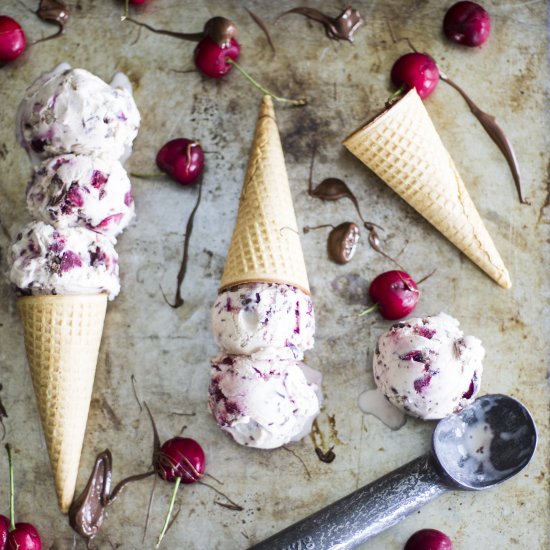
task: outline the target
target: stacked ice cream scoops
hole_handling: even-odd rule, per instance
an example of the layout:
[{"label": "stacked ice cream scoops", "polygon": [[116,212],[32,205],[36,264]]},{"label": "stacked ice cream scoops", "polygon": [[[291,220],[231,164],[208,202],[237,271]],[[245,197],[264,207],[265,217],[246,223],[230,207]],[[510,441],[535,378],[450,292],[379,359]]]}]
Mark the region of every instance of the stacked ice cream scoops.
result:
[{"label": "stacked ice cream scoops", "polygon": [[292,441],[298,441],[310,432],[314,418],[319,414],[321,375],[303,362],[304,351],[313,348],[315,324],[313,307],[282,150],[271,98],[266,96],[262,101],[241,196],[236,224],[231,241],[218,297],[212,310],[212,330],[221,352],[212,362],[209,395],[209,407],[218,425],[242,445],[266,449],[276,448]]},{"label": "stacked ice cream scoops", "polygon": [[41,76],[26,90],[17,115],[17,138],[28,153],[33,165],[33,173],[27,189],[27,207],[34,220],[20,232],[12,246],[9,259],[11,281],[18,289],[18,305],[24,328],[26,351],[61,510],[67,512],[73,497],[91,397],[107,302],[119,293],[118,256],[114,248],[115,238],[128,224],[135,214],[129,178],[121,163],[129,155],[140,124],[140,116],[131,93],[131,87],[125,75],[117,75],[111,86],[87,71],[63,64]]}]

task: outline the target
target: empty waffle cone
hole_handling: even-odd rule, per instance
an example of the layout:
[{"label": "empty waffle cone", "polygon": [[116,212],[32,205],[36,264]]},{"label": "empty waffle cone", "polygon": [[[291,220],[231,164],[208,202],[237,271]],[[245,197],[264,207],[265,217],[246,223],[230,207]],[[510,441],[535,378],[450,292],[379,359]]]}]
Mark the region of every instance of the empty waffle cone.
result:
[{"label": "empty waffle cone", "polygon": [[268,282],[291,285],[309,293],[309,286],[284,159],[281,143],[271,98],[264,95],[261,104],[253,142],[251,147],[246,175],[241,193],[237,220],[232,237],[220,286],[221,290],[243,283],[254,282]]},{"label": "empty waffle cone", "polygon": [[58,296],[31,296],[18,298],[17,303],[24,329],[25,346],[40,416],[51,464],[60,510],[66,514],[73,498],[90,403],[107,302],[107,294],[94,295]]},{"label": "empty waffle cone", "polygon": [[512,287],[509,274],[451,158],[441,140],[417,92],[414,88],[398,102],[372,121],[349,136],[343,144],[349,150],[405,200],[486,273],[504,288]]}]

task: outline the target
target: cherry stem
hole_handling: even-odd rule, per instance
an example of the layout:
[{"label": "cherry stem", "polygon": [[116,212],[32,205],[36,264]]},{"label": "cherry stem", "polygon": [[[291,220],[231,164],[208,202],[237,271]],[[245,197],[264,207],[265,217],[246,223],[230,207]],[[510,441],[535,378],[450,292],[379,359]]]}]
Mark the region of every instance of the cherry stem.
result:
[{"label": "cherry stem", "polygon": [[289,99],[280,97],[271,92],[264,87],[259,83],[251,76],[250,76],[240,64],[234,60],[230,58],[226,58],[226,62],[232,65],[248,80],[257,88],[263,93],[270,96],[277,101],[291,104],[297,106],[302,106],[307,104],[307,99]]},{"label": "cherry stem", "polygon": [[121,15],[121,21],[123,21],[128,17],[129,11],[129,0],[125,0],[124,5],[124,12],[122,17]]},{"label": "cherry stem", "polygon": [[378,309],[378,303],[375,303],[357,315],[360,317],[364,316]]},{"label": "cherry stem", "polygon": [[174,489],[172,495],[168,512],[161,532],[157,540],[156,547],[158,549],[163,538],[167,531],[169,524],[171,515],[174,507],[176,495],[182,478],[177,476],[175,483]]},{"label": "cherry stem", "polygon": [[146,179],[147,178],[155,178],[160,177],[167,176],[167,174],[160,172],[156,172],[158,173],[146,173],[142,174],[138,173],[130,173],[130,176],[138,178]]},{"label": "cherry stem", "polygon": [[8,456],[9,472],[9,476],[10,490],[9,488],[10,496],[10,532],[15,529],[14,506],[14,483],[13,468],[11,451],[11,447],[8,443],[5,446]]},{"label": "cherry stem", "polygon": [[407,88],[405,84],[402,84],[397,91],[396,91],[390,96],[386,102],[386,106],[391,106],[394,102],[402,97]]}]

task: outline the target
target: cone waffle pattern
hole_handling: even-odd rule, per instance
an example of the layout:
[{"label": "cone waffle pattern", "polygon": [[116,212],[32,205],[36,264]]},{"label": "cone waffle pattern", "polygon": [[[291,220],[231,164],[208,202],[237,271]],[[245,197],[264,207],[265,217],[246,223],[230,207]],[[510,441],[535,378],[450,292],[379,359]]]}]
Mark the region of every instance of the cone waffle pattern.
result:
[{"label": "cone waffle pattern", "polygon": [[94,295],[64,296],[34,296],[18,298],[17,303],[24,329],[25,345],[35,393],[51,464],[60,508],[66,513],[73,498],[90,403],[107,302],[106,294]]},{"label": "cone waffle pattern", "polygon": [[309,293],[309,285],[288,180],[281,143],[277,127],[271,97],[265,96],[262,101],[244,183],[241,194],[237,219],[229,249],[225,267],[221,282],[221,290],[247,282],[271,282],[291,285]]},{"label": "cone waffle pattern", "polygon": [[511,285],[508,272],[466,188],[436,130],[419,96],[413,88],[400,101],[374,120],[354,133],[344,141],[344,146],[372,170],[477,265],[499,284],[508,289]]}]

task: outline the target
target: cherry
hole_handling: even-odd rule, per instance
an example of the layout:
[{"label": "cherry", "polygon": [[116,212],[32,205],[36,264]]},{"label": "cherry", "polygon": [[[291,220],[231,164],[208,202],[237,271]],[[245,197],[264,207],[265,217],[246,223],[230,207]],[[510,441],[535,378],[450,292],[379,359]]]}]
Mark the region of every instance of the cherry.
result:
[{"label": "cherry", "polygon": [[232,64],[226,60],[228,59],[235,61],[239,58],[240,50],[240,46],[235,38],[231,38],[228,44],[221,45],[217,43],[209,36],[205,36],[197,45],[194,52],[194,61],[197,69],[206,75],[212,78],[219,78],[227,74],[231,70]]},{"label": "cherry", "polygon": [[446,12],[443,23],[443,29],[446,36],[452,41],[466,46],[473,47],[481,46],[488,38],[490,33],[491,27],[490,17],[487,11],[480,5],[474,2],[468,1],[460,1],[455,4]]},{"label": "cherry", "polygon": [[203,170],[204,162],[204,157],[202,149],[199,143],[185,138],[179,138],[170,141],[163,145],[157,154],[156,159],[157,166],[174,180],[183,185],[190,185],[197,181]]},{"label": "cherry", "polygon": [[21,26],[13,19],[7,16],[0,16],[0,62],[7,62],[15,59],[24,51],[26,44],[26,40],[24,32]]},{"label": "cherry", "polygon": [[142,5],[146,3],[147,3],[148,0],[129,0],[129,3],[133,5]]},{"label": "cherry", "polygon": [[42,547],[41,540],[37,531],[30,523],[16,523],[14,530],[10,531],[8,538],[8,543],[7,550],[41,550]]},{"label": "cherry", "polygon": [[371,311],[376,307],[385,319],[392,320],[403,318],[412,312],[416,306],[419,298],[419,291],[416,284],[408,274],[402,271],[392,270],[383,273],[377,276],[371,283],[369,289],[369,296],[375,305],[363,312],[363,314]]},{"label": "cherry", "polygon": [[163,479],[170,482],[175,481],[176,478],[181,478],[181,482],[188,484],[194,483],[202,477],[205,467],[205,457],[203,449],[196,440],[189,438],[175,437],[166,441],[161,447],[155,458],[154,467],[158,475]]},{"label": "cherry", "polygon": [[391,70],[391,81],[398,87],[404,87],[408,90],[414,87],[421,99],[427,98],[435,89],[439,80],[439,70],[434,60],[429,56],[425,54],[416,52],[403,55],[395,62]]},{"label": "cherry", "polygon": [[422,529],[413,534],[406,543],[404,550],[453,550],[453,545],[451,539],[442,532],[434,529]]},{"label": "cherry", "polygon": [[8,538],[10,524],[9,520],[10,519],[3,515],[0,515],[0,550],[5,550],[7,546],[7,542]]}]

